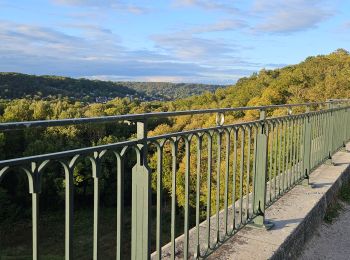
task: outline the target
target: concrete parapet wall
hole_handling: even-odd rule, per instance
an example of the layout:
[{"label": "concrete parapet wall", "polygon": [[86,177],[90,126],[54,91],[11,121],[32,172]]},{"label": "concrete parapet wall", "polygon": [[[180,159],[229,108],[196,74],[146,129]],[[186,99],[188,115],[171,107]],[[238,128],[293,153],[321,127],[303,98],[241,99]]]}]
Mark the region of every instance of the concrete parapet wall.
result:
[{"label": "concrete parapet wall", "polygon": [[275,226],[270,230],[258,229],[254,229],[250,227],[245,227],[210,255],[208,259],[295,259],[303,248],[307,240],[311,238],[315,230],[323,221],[328,206],[333,203],[342,184],[350,179],[350,153],[339,151],[333,157],[333,161],[336,165],[328,165],[324,164],[317,168],[310,176],[311,187],[307,187],[300,185],[296,186],[282,197],[266,210],[266,218],[275,223]]}]

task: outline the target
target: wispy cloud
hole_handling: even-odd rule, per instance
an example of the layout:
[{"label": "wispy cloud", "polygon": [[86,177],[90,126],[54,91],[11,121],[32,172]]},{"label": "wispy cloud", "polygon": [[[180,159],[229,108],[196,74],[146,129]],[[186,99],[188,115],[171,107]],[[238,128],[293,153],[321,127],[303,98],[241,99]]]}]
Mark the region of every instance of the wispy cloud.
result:
[{"label": "wispy cloud", "polygon": [[[85,25],[80,28],[76,27],[79,30],[72,35],[56,29],[33,25],[23,24],[6,21],[0,21],[0,42],[1,40],[0,51],[7,57],[9,56],[5,53],[11,53],[12,57],[20,56],[31,57],[32,61],[37,61],[41,64],[40,59],[49,60],[66,60],[67,63],[72,60],[79,61],[94,61],[98,62],[112,60],[123,57],[125,49],[121,44],[120,37],[108,30],[97,26],[91,26]],[[8,65],[4,62],[3,67]]]},{"label": "wispy cloud", "polygon": [[233,13],[238,13],[239,9],[234,6],[230,3],[229,5],[227,2],[218,0],[174,0],[172,4],[176,7],[188,7],[192,6],[204,9],[211,11],[215,10]]},{"label": "wispy cloud", "polygon": [[225,19],[215,23],[199,26],[194,27],[190,28],[187,30],[185,30],[185,32],[194,34],[201,33],[227,31],[231,31],[248,27],[247,23],[245,21],[237,19]]},{"label": "wispy cloud", "polygon": [[[234,44],[227,44],[219,40],[215,40],[202,38],[189,34],[175,33],[176,34],[156,35],[151,38],[156,42],[156,47],[161,49],[167,52],[181,60],[186,61],[191,61],[196,60],[198,61],[211,60],[215,59],[218,60],[228,56],[229,54],[234,52],[236,49]],[[211,54],[215,53],[215,57]]]},{"label": "wispy cloud", "polygon": [[346,29],[346,30],[350,29],[350,21],[348,21],[344,22],[341,26],[341,29]]},{"label": "wispy cloud", "polygon": [[121,1],[105,0],[51,0],[55,3],[61,5],[73,6],[84,7],[90,7],[104,9],[110,9],[122,11],[126,11],[135,14],[143,14],[148,12],[150,8],[143,7],[135,4],[127,3]]},{"label": "wispy cloud", "polygon": [[256,24],[254,30],[258,32],[279,33],[289,33],[306,30],[308,29],[317,27],[317,25],[331,17],[334,13],[330,8],[325,1],[307,0],[290,0],[286,1],[270,0],[256,0],[254,4],[253,11],[257,16],[261,17],[261,21]]}]

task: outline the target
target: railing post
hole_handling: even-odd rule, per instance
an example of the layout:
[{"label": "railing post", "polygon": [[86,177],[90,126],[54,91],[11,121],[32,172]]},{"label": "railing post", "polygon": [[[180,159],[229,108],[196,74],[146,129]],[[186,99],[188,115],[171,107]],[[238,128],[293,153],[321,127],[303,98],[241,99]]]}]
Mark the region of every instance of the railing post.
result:
[{"label": "railing post", "polygon": [[41,192],[41,180],[40,175],[42,170],[47,162],[47,161],[39,164],[35,162],[31,162],[31,169],[25,168],[21,168],[26,172],[29,177],[30,175],[29,182],[29,192],[32,196],[32,259],[34,260],[38,260],[39,258],[39,248],[38,239],[39,235],[38,231],[39,225],[39,195]]},{"label": "railing post", "polygon": [[39,213],[39,195],[41,192],[41,186],[40,182],[39,173],[37,169],[37,165],[34,163],[32,163],[31,171],[33,180],[33,188],[31,192],[30,192],[32,196],[32,256],[33,260],[39,260],[39,250],[38,239],[39,235],[38,231]]},{"label": "railing post", "polygon": [[[311,153],[311,139],[312,139],[310,116],[308,113],[304,125],[304,129],[303,148],[303,168],[304,178],[302,182],[303,185],[308,186],[309,186],[309,181]],[[311,112],[309,107],[308,106],[306,112],[307,113]]]},{"label": "railing post", "polygon": [[267,169],[268,137],[266,131],[265,124],[264,120],[266,119],[266,111],[261,109],[260,113],[260,117],[261,123],[259,127],[259,132],[257,135],[257,144],[255,157],[255,161],[256,165],[254,175],[254,195],[253,211],[256,216],[249,225],[253,227],[269,229],[273,227],[273,223],[266,220],[264,215],[265,213],[266,189],[267,179]]},{"label": "railing post", "polygon": [[150,244],[149,235],[149,228],[150,224],[149,219],[151,202],[150,183],[150,170],[147,163],[147,125],[147,121],[137,122],[137,138],[142,142],[138,145],[137,162],[132,171],[132,232],[131,259],[136,260],[144,260],[149,259]]}]

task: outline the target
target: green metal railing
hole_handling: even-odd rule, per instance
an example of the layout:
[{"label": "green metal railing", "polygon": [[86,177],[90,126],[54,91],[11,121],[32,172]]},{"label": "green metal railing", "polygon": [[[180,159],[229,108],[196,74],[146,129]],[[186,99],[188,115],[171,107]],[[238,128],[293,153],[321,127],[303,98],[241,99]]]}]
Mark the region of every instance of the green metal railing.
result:
[{"label": "green metal railing", "polygon": [[[132,121],[137,125],[137,138],[133,140],[104,145],[0,161],[0,181],[7,172],[20,171],[27,175],[29,183],[29,191],[32,197],[32,241],[33,259],[39,259],[39,202],[42,178],[48,165],[59,162],[65,174],[65,259],[73,259],[73,232],[74,196],[73,173],[78,161],[88,158],[91,163],[94,189],[93,204],[93,259],[98,259],[100,251],[100,191],[101,167],[106,156],[113,156],[118,169],[114,173],[117,177],[117,202],[116,259],[125,259],[122,250],[126,238],[124,230],[124,179],[128,176],[132,175],[131,224],[131,259],[192,258],[205,258],[246,224],[268,228],[273,225],[264,219],[265,209],[286,192],[298,183],[307,182],[312,169],[331,157],[334,152],[345,145],[350,136],[349,100],[332,100],[327,102],[202,110],[154,113],[93,118],[69,119],[48,121],[14,122],[0,124],[1,131],[39,127],[63,126],[90,123],[99,123],[123,121]],[[159,136],[148,137],[148,123],[150,119],[200,115],[217,114],[216,126],[166,134]],[[260,111],[260,118],[254,121],[229,124],[224,124],[225,114],[240,111]],[[168,238],[163,238],[164,202],[166,195],[170,200],[170,233]],[[266,113],[275,109],[284,109],[289,112],[283,116],[267,118]],[[136,163],[130,172],[124,166],[131,155],[137,158]],[[151,219],[151,209],[152,203],[156,205],[156,216]],[[151,157],[156,161],[156,166],[153,170],[148,165]],[[183,225],[182,233],[176,228],[180,218]],[[151,233],[155,233],[155,245],[151,245]],[[166,176],[170,182],[166,191],[164,180]],[[156,188],[152,191],[151,185],[152,177],[156,183]],[[291,114],[295,108],[302,112],[298,114]],[[151,221],[155,221],[155,230],[151,230]],[[156,200],[151,200],[152,193],[156,196]],[[183,209],[182,214],[178,214],[178,208]]]}]

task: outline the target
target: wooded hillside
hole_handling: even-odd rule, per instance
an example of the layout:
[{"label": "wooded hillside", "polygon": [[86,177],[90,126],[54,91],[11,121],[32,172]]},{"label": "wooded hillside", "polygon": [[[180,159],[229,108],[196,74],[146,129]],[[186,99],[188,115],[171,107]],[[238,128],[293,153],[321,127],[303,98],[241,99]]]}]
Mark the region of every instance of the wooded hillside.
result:
[{"label": "wooded hillside", "polygon": [[225,86],[198,84],[175,83],[163,82],[119,82],[95,80],[83,79],[75,79],[67,77],[55,76],[39,76],[16,73],[12,73],[0,72],[0,98],[4,99],[25,98],[47,99],[64,98],[68,98],[79,101],[103,103],[117,97],[128,97],[131,99],[138,99],[142,101],[146,101],[159,100],[163,101],[186,97],[200,94],[206,91],[214,91],[220,87]]}]

